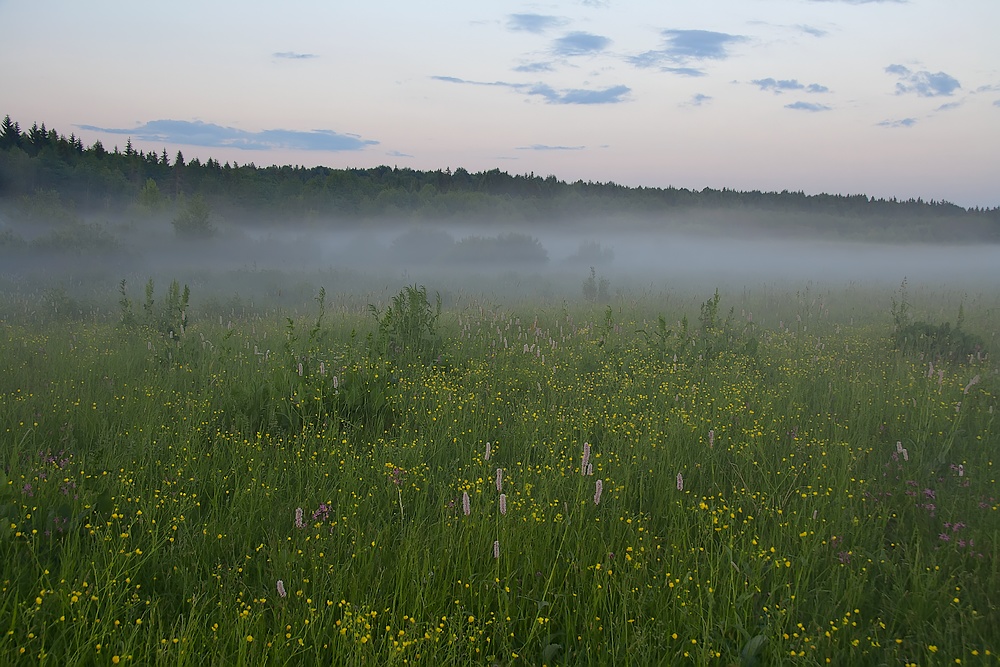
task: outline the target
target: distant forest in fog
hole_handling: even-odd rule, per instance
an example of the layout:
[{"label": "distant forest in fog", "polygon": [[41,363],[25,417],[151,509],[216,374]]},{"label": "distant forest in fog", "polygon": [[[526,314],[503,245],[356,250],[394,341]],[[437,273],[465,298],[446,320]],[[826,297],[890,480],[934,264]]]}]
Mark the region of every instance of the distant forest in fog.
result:
[{"label": "distant forest in fog", "polygon": [[549,224],[565,227],[577,221],[602,224],[607,232],[627,228],[662,229],[681,226],[685,231],[741,231],[749,235],[763,234],[906,242],[1000,242],[1000,207],[967,209],[945,201],[879,199],[866,196],[703,189],[628,187],[610,182],[563,182],[554,176],[514,175],[497,169],[473,174],[463,168],[423,171],[385,166],[366,169],[245,165],[185,159],[181,153],[136,151],[129,138],[123,150],[105,148],[99,140],[88,147],[75,135],[66,136],[37,123],[25,130],[7,115],[0,124],[0,247],[18,244],[31,224],[68,225],[174,218],[179,235],[176,215],[209,215],[226,225],[347,229],[362,221],[388,220],[398,223],[478,226],[489,231],[494,225],[523,224],[540,229]]}]

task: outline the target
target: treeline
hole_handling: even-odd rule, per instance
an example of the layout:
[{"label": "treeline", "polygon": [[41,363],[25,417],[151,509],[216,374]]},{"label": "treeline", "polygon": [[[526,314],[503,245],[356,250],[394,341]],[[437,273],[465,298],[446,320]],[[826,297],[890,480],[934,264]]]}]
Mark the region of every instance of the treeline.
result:
[{"label": "treeline", "polygon": [[178,201],[197,196],[208,202],[219,217],[249,222],[311,220],[329,224],[384,217],[396,220],[468,222],[478,220],[532,221],[627,216],[654,220],[692,211],[749,215],[759,222],[791,232],[790,226],[832,225],[841,236],[906,236],[910,231],[924,240],[1000,240],[1000,207],[967,209],[945,201],[881,199],[865,196],[703,189],[626,187],[612,182],[564,182],[552,176],[510,174],[497,169],[472,174],[464,168],[424,171],[384,166],[366,169],[222,164],[217,160],[185,159],[182,152],[136,150],[128,139],[123,150],[106,148],[99,140],[87,147],[74,133],[68,137],[37,123],[25,131],[7,115],[0,124],[0,202],[28,201],[27,208],[38,208],[57,196],[60,208],[82,215],[119,214],[141,202],[150,207],[158,201]]}]

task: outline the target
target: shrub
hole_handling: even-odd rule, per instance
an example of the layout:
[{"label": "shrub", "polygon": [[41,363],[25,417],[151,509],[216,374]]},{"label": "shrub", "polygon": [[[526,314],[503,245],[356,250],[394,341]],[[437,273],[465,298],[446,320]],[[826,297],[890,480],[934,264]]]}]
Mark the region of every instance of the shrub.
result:
[{"label": "shrub", "polygon": [[441,338],[437,331],[437,324],[441,311],[441,296],[437,293],[435,306],[428,301],[426,287],[413,285],[404,287],[398,294],[391,299],[391,303],[384,311],[380,311],[375,305],[369,304],[369,308],[378,325],[377,339],[377,351],[393,358],[414,359],[427,364],[438,355],[441,347]]}]

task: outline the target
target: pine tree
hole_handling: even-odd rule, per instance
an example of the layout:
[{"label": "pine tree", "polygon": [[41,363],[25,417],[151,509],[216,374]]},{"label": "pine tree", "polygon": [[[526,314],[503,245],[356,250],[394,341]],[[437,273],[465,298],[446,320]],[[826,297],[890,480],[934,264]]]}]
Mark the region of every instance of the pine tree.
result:
[{"label": "pine tree", "polygon": [[21,142],[21,133],[19,125],[11,120],[10,116],[6,115],[0,125],[0,148],[7,149],[20,146]]}]

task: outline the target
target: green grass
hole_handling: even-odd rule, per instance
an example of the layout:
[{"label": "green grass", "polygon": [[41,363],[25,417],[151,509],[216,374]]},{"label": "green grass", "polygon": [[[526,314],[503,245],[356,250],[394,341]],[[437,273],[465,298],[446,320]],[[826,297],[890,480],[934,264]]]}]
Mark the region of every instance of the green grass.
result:
[{"label": "green grass", "polygon": [[[4,297],[0,327],[0,664],[280,665],[937,664],[997,664],[1000,647],[1000,489],[997,484],[997,369],[991,358],[936,362],[893,348],[889,290],[786,291],[774,286],[753,293],[720,291],[717,317],[699,323],[712,292],[621,295],[609,307],[538,299],[505,306],[452,294],[437,323],[437,357],[378,355],[377,324],[356,297],[331,298],[321,318],[316,305],[224,308],[217,298],[199,317],[197,288],[191,294],[194,312],[181,335],[121,322],[116,310],[76,304],[72,315],[32,307],[30,293]],[[1000,321],[997,298],[989,293],[965,301],[965,327],[990,343]],[[925,320],[952,317],[955,294],[924,290],[911,294],[912,308]],[[590,443],[592,475],[581,472],[584,443]],[[500,514],[499,469],[507,508]]]}]

